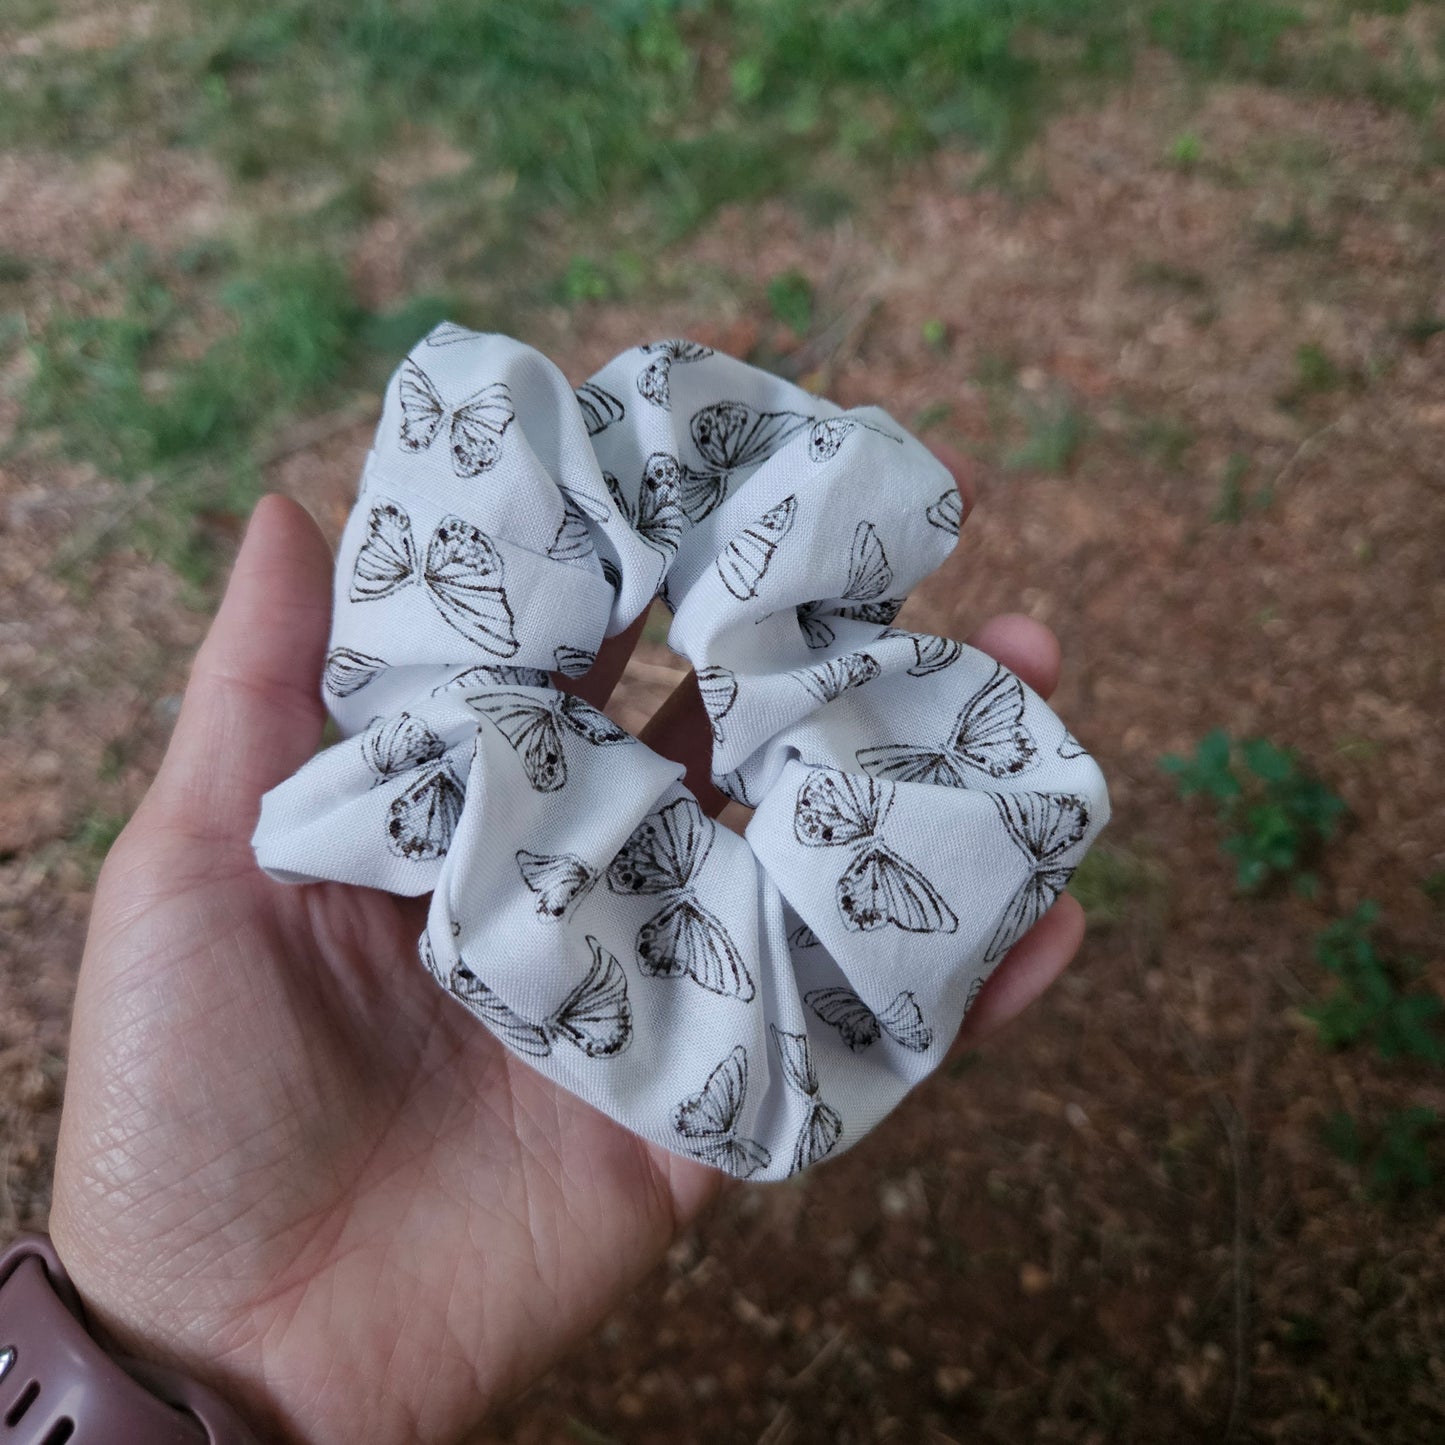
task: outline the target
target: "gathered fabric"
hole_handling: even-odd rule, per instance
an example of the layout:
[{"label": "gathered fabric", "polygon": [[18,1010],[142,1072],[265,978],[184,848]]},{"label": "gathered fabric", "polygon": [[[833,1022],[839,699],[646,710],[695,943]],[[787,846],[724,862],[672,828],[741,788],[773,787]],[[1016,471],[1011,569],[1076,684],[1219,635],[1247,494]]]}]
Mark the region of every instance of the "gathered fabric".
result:
[{"label": "gathered fabric", "polygon": [[[265,796],[253,842],[260,867],[284,882],[330,880],[432,898],[419,956],[439,985],[533,1067],[647,1140],[746,1179],[781,1179],[855,1143],[941,1062],[983,980],[1055,900],[1109,815],[1103,774],[1041,698],[982,652],[892,625],[911,588],[946,559],[958,536],[963,504],[949,471],[880,409],[841,409],[761,370],[687,341],[654,342],[621,354],[576,391],[548,359],[518,341],[444,323],[396,371],[338,555],[324,698],[342,738]],[[712,728],[714,784],[753,813],[742,836],[710,820],[681,781],[683,770],[562,687],[660,595],[673,615],[667,643],[693,665]]]}]

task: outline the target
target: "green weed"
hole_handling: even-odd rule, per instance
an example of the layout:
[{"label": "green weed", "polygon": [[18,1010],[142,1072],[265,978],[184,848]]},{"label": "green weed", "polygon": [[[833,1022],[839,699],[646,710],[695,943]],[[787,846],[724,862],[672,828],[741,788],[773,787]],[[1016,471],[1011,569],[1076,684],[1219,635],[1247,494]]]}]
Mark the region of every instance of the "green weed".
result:
[{"label": "green weed", "polygon": [[1274,492],[1272,485],[1265,484],[1250,492],[1244,485],[1252,466],[1251,459],[1243,453],[1231,453],[1225,464],[1216,501],[1210,515],[1211,522],[1234,525],[1240,523],[1249,513],[1267,510],[1273,504]]},{"label": "green weed", "polygon": [[937,354],[944,354],[949,350],[951,339],[948,325],[941,319],[934,316],[924,321],[920,328],[920,337],[926,347]]},{"label": "green weed", "polygon": [[1067,472],[1084,441],[1089,427],[1088,418],[1063,391],[1056,391],[1039,398],[1023,395],[1017,403],[1025,433],[1023,441],[1005,453],[1004,465],[1012,470],[1042,472],[1056,474]]},{"label": "green weed", "polygon": [[1445,1135],[1440,1116],[1429,1107],[1411,1106],[1385,1114],[1378,1124],[1363,1123],[1344,1110],[1336,1113],[1326,1120],[1321,1134],[1326,1145],[1337,1156],[1360,1171],[1370,1192],[1378,1197],[1400,1198],[1414,1192],[1430,1190],[1440,1177],[1440,1154]]},{"label": "green weed", "polygon": [[815,305],[813,286],[807,277],[797,270],[790,270],[773,277],[767,284],[766,293],[769,306],[774,318],[800,338],[806,336],[813,324]]},{"label": "green weed", "polygon": [[1183,132],[1174,138],[1169,144],[1166,150],[1166,158],[1170,164],[1180,169],[1189,169],[1197,165],[1203,155],[1203,147],[1200,138],[1192,132]]},{"label": "green weed", "polygon": [[1414,346],[1423,347],[1437,335],[1445,332],[1445,317],[1431,312],[1421,311],[1401,326],[1400,331],[1405,340]]},{"label": "green weed", "polygon": [[1289,882],[1306,897],[1316,893],[1319,881],[1312,867],[1323,845],[1334,834],[1346,812],[1343,801],[1304,768],[1296,753],[1259,737],[1235,741],[1218,728],[1199,741],[1193,756],[1165,755],[1160,765],[1176,778],[1180,798],[1199,796],[1213,803],[1224,834],[1222,850],[1235,859],[1237,883],[1242,892],[1257,893],[1273,882]]},{"label": "green weed", "polygon": [[1380,1058],[1389,1061],[1402,1058],[1445,1064],[1445,1044],[1438,1027],[1445,1010],[1445,1003],[1432,993],[1411,991],[1408,987],[1419,967],[1410,960],[1390,960],[1379,951],[1375,935],[1379,917],[1378,904],[1366,901],[1347,917],[1336,921],[1323,931],[1316,942],[1316,960],[1337,980],[1331,993],[1320,1003],[1304,1010],[1324,1047],[1334,1049],[1359,1044],[1369,1045]]},{"label": "green weed", "polygon": [[1302,344],[1297,349],[1295,359],[1296,381],[1296,393],[1300,395],[1312,395],[1337,389],[1345,379],[1342,371],[1318,343],[1311,342]]}]

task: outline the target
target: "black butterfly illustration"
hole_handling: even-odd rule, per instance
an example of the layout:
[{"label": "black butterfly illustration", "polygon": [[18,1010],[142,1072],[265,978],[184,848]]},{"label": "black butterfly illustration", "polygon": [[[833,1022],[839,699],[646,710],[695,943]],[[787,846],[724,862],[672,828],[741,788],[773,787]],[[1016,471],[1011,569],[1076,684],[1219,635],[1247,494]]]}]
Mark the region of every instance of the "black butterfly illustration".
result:
[{"label": "black butterfly illustration", "polygon": [[363,759],[377,776],[377,784],[390,780],[404,773],[440,760],[446,753],[446,743],[423,721],[403,711],[395,717],[376,721],[361,735],[360,744]]},{"label": "black butterfly illustration", "polygon": [[857,753],[858,763],[867,773],[904,782],[936,784],[961,788],[970,786],[970,769],[997,778],[1017,776],[1038,763],[1038,746],[1023,722],[1025,700],[1021,681],[998,664],[988,682],[963,706],[948,737],[938,747],[888,746],[863,749]]},{"label": "black butterfly illustration", "polygon": [[417,861],[431,861],[446,856],[465,802],[463,786],[445,759],[446,745],[428,725],[404,712],[393,719],[379,720],[360,737],[361,756],[377,776],[377,785],[413,773],[418,774],[389,805],[385,827],[389,850],[398,856]]},{"label": "black butterfly illustration", "polygon": [[595,555],[595,545],[587,517],[570,497],[564,496],[563,514],[554,538],[547,550],[547,555],[555,560],[584,565]]},{"label": "black butterfly illustration", "polygon": [[538,896],[536,911],[539,917],[555,921],[563,918],[572,906],[594,886],[600,874],[591,870],[583,860],[572,854],[546,855],[523,849],[517,852],[516,859],[525,886]]},{"label": "black butterfly illustration", "polygon": [[338,697],[348,697],[370,684],[390,665],[382,659],[344,647],[331,650],[326,659],[323,676],[323,684],[327,691]]},{"label": "black butterfly illustration", "polygon": [[482,338],[484,334],[464,327],[449,321],[445,321],[438,324],[424,339],[427,346],[435,348]]},{"label": "black butterfly illustration", "polygon": [[739,770],[733,770],[726,774],[712,776],[713,786],[726,797],[746,807],[756,806],[748,793],[746,785]]},{"label": "black butterfly illustration", "polygon": [[932,525],[955,536],[960,533],[962,520],[962,498],[957,488],[950,488],[925,510],[926,519]]},{"label": "black butterfly illustration", "polygon": [[493,722],[515,751],[534,791],[555,792],[564,787],[568,779],[561,724],[593,746],[607,746],[634,742],[632,736],[597,709],[574,694],[556,692],[544,697],[505,691],[484,693],[464,700]]},{"label": "black butterfly illustration", "polygon": [[624,1052],[632,1040],[632,1018],[624,974],[617,958],[591,936],[586,937],[594,959],[586,978],[571,991],[552,1015],[541,1022],[532,1022],[513,1011],[462,962],[452,969],[450,990],[476,1014],[486,1025],[519,1052],[532,1057],[548,1057],[557,1043],[571,1044],[592,1059],[612,1057]]},{"label": "black butterfly illustration", "polygon": [[449,429],[449,445],[453,471],[460,477],[471,478],[493,467],[500,458],[503,434],[516,416],[505,383],[493,383],[450,410],[425,372],[410,359],[401,368],[399,395],[403,414],[399,438],[402,448],[414,453],[428,450],[446,422]]},{"label": "black butterfly illustration", "polygon": [[794,1148],[791,1172],[795,1174],[824,1158],[837,1144],[842,1132],[842,1122],[838,1114],[821,1100],[818,1080],[812,1062],[809,1042],[805,1035],[787,1033],[770,1024],[770,1029],[779,1051],[784,1081],[789,1088],[807,1101],[808,1111]]},{"label": "black butterfly illustration", "polygon": [[680,500],[683,511],[691,522],[698,523],[726,499],[735,473],[759,465],[811,422],[809,416],[793,412],[756,412],[742,402],[722,401],[703,407],[691,418],[690,433],[704,465],[700,471],[684,464]]},{"label": "black butterfly illustration", "polygon": [[588,435],[595,436],[624,417],[625,409],[619,398],[592,382],[587,382],[576,390],[575,395],[584,418]]},{"label": "black butterfly illustration", "polygon": [[448,850],[463,808],[465,797],[462,785],[447,766],[426,772],[405,789],[390,805],[386,827],[389,850],[395,854],[414,861],[429,861],[443,858]]},{"label": "black butterfly illustration", "polygon": [[433,690],[433,696],[443,692],[480,688],[525,686],[551,689],[551,682],[546,672],[537,669],[507,665],[493,666],[480,665],[467,668],[451,677],[448,681]]},{"label": "black butterfly illustration", "polygon": [[916,660],[907,670],[908,674],[917,677],[927,676],[951,666],[962,654],[962,644],[952,639],[934,636],[911,634]]},{"label": "black butterfly illustration", "polygon": [[721,723],[734,704],[738,695],[738,686],[735,674],[724,667],[713,665],[697,670],[696,679],[701,697],[708,714],[715,743],[721,745],[724,740]]},{"label": "black butterfly illustration", "polygon": [[757,596],[758,587],[768,570],[779,543],[792,527],[797,511],[797,496],[789,496],[770,509],[725,546],[716,563],[719,576],[731,594],[741,601]]},{"label": "black butterfly illustration", "polygon": [[645,465],[635,506],[625,497],[615,476],[604,473],[604,480],[616,505],[628,522],[647,544],[669,558],[676,552],[681,536],[684,518],[677,500],[681,471],[679,463],[669,453],[652,453]]},{"label": "black butterfly illustration", "polygon": [[863,605],[855,607],[834,607],[830,601],[821,600],[802,604],[796,610],[806,643],[810,648],[819,649],[832,645],[836,634],[824,619],[828,616],[841,616],[874,623],[889,624],[903,605],[903,599],[882,599],[893,582],[893,574],[876,528],[871,522],[861,521],[857,525],[851,547],[847,580],[841,596],[845,601]]},{"label": "black butterfly illustration", "polygon": [[677,1105],[672,1114],[673,1126],[687,1153],[740,1179],[745,1179],[771,1164],[771,1153],[755,1140],[740,1137],[737,1132],[746,1099],[748,1072],[747,1053],[739,1044],[713,1069],[700,1092]]},{"label": "black butterfly illustration", "polygon": [[586,674],[596,661],[596,652],[561,644],[554,651],[554,658],[558,671],[568,678],[577,678]]},{"label": "black butterfly illustration", "polygon": [[800,949],[808,949],[818,946],[820,941],[814,931],[804,923],[800,922],[798,926],[788,934],[788,942],[792,947]]},{"label": "black butterfly illustration", "polygon": [[881,673],[881,666],[871,654],[857,651],[789,674],[821,703],[831,702],[849,689],[863,685],[877,678]]},{"label": "black butterfly illustration", "polygon": [[894,785],[832,769],[815,769],[809,773],[799,792],[795,809],[795,837],[807,847],[853,847],[854,854],[837,887],[837,902],[846,927],[855,931],[870,931],[890,924],[904,931],[917,933],[956,932],[959,920],[924,875],[881,842],[877,836],[895,797]]},{"label": "black butterfly illustration", "polygon": [[649,975],[669,977],[687,976],[711,992],[751,1002],[756,988],[742,956],[723,924],[699,900],[692,885],[711,849],[716,827],[691,796],[674,801],[646,817],[618,853],[606,872],[610,889],[622,895],[667,895],[665,905],[639,929],[637,948],[640,965]]},{"label": "black butterfly illustration", "polygon": [[1086,750],[1071,732],[1067,731],[1057,748],[1057,754],[1061,759],[1070,760],[1086,756]]},{"label": "black butterfly illustration", "polygon": [[691,363],[714,355],[713,349],[687,340],[666,340],[660,342],[645,344],[640,348],[644,353],[652,354],[654,358],[639,374],[636,382],[639,393],[645,400],[664,408],[670,408],[670,374],[673,363]]},{"label": "black butterfly illustration", "polygon": [[901,991],[882,1012],[876,1014],[851,990],[841,987],[814,990],[805,995],[805,1000],[821,1020],[837,1029],[850,1050],[861,1053],[885,1035],[900,1046],[913,1052],[926,1052],[933,1042],[933,1034],[924,1021],[915,996],[911,991]]},{"label": "black butterfly illustration", "polygon": [[408,514],[395,502],[381,502],[371,508],[366,539],[356,557],[349,594],[353,603],[386,599],[412,583],[419,584],[445,621],[471,642],[496,655],[510,658],[520,646],[514,631],[514,620],[502,583],[505,563],[489,536],[455,516],[445,516],[434,531],[423,562],[416,547]]},{"label": "black butterfly illustration", "polygon": [[1043,916],[1067,886],[1077,860],[1065,863],[1064,859],[1083,841],[1089,827],[1088,805],[1077,796],[1064,794],[1020,793],[991,795],[1009,836],[1030,861],[1032,872],[1012,897],[985,955],[985,963],[996,961]]},{"label": "black butterfly illustration", "polygon": [[881,427],[852,416],[841,416],[821,419],[813,423],[810,430],[808,447],[810,459],[818,463],[829,461],[838,454],[848,436],[858,429],[863,429],[873,432],[901,445],[903,439]]}]

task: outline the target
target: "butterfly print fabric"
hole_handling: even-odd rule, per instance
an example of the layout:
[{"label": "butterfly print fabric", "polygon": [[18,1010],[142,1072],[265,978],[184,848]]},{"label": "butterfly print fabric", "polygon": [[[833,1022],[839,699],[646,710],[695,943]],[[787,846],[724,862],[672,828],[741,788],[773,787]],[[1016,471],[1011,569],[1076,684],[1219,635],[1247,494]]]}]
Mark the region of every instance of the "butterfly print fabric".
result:
[{"label": "butterfly print fabric", "polygon": [[[332,634],[318,686],[341,738],[264,797],[253,843],[260,866],[282,881],[330,880],[431,899],[417,964],[493,1042],[652,1143],[743,1180],[781,1179],[836,1155],[861,1138],[943,1059],[968,1006],[1000,959],[1055,901],[1109,815],[1099,768],[1044,702],[974,648],[892,625],[912,588],[949,556],[965,512],[949,474],[925,447],[877,408],[847,410],[693,341],[662,340],[627,351],[579,384],[523,343],[445,322],[422,340],[393,376],[337,558]],[[709,818],[681,780],[684,773],[568,689],[657,597],[672,614],[667,644],[691,663],[711,731],[713,783],[753,814],[743,835]]]}]

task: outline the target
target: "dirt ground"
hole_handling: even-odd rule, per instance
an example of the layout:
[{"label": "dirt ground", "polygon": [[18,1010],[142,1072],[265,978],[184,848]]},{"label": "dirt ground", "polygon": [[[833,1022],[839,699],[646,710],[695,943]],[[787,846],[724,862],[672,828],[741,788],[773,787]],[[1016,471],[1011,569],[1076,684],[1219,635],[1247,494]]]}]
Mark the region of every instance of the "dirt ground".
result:
[{"label": "dirt ground", "polygon": [[[961,635],[995,610],[1023,610],[1056,629],[1067,661],[1055,707],[1105,767],[1116,813],[1106,840],[1128,880],[1068,977],[1006,1035],[920,1089],[870,1141],[797,1182],[735,1190],[595,1336],[493,1423],[487,1442],[808,1442],[1421,1441],[1445,1437],[1445,1232],[1436,1195],[1377,1202],[1318,1139],[1322,1121],[1339,1108],[1445,1106],[1441,1076],[1323,1052],[1298,1010],[1323,988],[1310,940],[1366,896],[1381,902],[1391,940],[1445,987],[1442,916],[1419,885],[1445,865],[1445,334],[1414,323],[1445,314],[1445,170],[1425,164],[1411,123],[1371,106],[1220,86],[1201,98],[1149,66],[1105,105],[1055,122],[1010,187],[973,189],[965,159],[934,158],[833,226],[812,227],[783,205],[736,212],[668,257],[667,307],[603,303],[539,316],[533,341],[577,379],[637,338],[679,333],[739,352],[789,345],[742,285],[716,304],[688,282],[722,270],[756,289],[791,267],[813,277],[821,313],[841,319],[807,355],[808,377],[845,405],[871,401],[978,456],[979,505],[953,561],[915,594],[904,623]],[[82,588],[56,571],[76,538],[126,504],[114,485],[84,469],[18,459],[0,473],[0,1235],[42,1224],[65,1066],[66,1022],[97,857],[156,767],[205,617],[173,574],[122,550],[104,557]],[[1325,854],[1321,897],[1241,900],[1207,813],[1177,799],[1157,760],[1217,727],[1295,747],[1349,804],[1351,824]],[[80,255],[174,196],[198,229],[225,207],[218,181],[166,156],[103,175],[105,205],[80,208],[81,172],[35,184],[41,161],[13,156],[0,167],[0,241],[10,253]],[[302,499],[335,536],[348,507],[371,424],[363,419],[277,461],[269,483]],[[653,644],[629,679],[622,719],[637,723],[678,673],[677,659]],[[1008,464],[1054,417],[1077,427],[1077,443],[1043,467]],[[1217,520],[1237,459],[1244,458],[1238,520]],[[1199,154],[1170,159],[1166,139],[1187,129]]]}]

